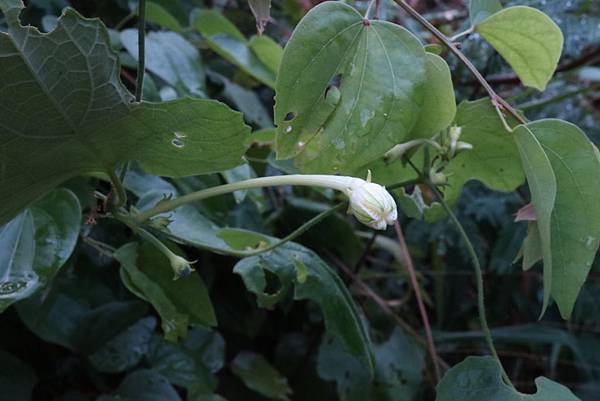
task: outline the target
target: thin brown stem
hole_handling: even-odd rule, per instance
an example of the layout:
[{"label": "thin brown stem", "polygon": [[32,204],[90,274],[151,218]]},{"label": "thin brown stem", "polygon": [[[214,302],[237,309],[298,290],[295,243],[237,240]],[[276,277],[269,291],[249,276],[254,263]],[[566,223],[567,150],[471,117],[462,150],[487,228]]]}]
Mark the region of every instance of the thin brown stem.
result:
[{"label": "thin brown stem", "polygon": [[[352,280],[363,293],[369,298],[387,315],[398,325],[400,326],[422,346],[427,346],[427,341],[422,338],[413,328],[394,312],[388,303],[383,299],[365,283],[359,278],[343,263],[339,259],[332,255],[330,255],[332,259],[342,272],[352,279]],[[437,357],[437,363],[445,369],[449,368],[449,365],[442,359]]]},{"label": "thin brown stem", "polygon": [[417,302],[426,337],[427,345],[432,361],[434,369],[436,382],[439,382],[441,377],[440,370],[437,362],[439,358],[437,352],[434,341],[427,311],[424,303],[413,262],[408,250],[408,248],[400,225],[397,220],[394,225],[394,226],[397,237],[402,253],[404,261],[404,265],[406,266]]},{"label": "thin brown stem", "polygon": [[458,46],[447,37],[404,0],[393,0],[399,6],[433,35],[451,51],[467,68],[487,92],[494,106],[501,111],[505,110],[521,123],[526,124],[527,122],[510,104],[497,94],[491,86],[468,58],[459,50]]}]

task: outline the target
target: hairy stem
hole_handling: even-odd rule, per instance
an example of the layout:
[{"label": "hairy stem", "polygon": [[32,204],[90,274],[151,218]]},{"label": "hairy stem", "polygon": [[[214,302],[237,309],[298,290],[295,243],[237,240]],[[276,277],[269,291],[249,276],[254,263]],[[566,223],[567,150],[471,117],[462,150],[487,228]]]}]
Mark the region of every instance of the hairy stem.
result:
[{"label": "hairy stem", "polygon": [[418,306],[424,329],[428,348],[434,368],[436,383],[440,381],[441,376],[439,366],[437,362],[439,358],[436,349],[426,308],[422,296],[413,262],[411,257],[400,225],[397,220],[394,225],[399,245],[401,250],[405,265],[408,271],[410,279]]},{"label": "hairy stem", "polygon": [[487,92],[490,97],[493,104],[499,110],[504,109],[522,124],[528,123],[511,105],[498,95],[469,59],[463,54],[453,42],[413,8],[405,0],[395,0],[393,1],[405,11],[446,46],[467,68]]},{"label": "hairy stem", "polygon": [[139,0],[138,9],[138,60],[137,77],[135,94],[135,98],[137,102],[141,102],[142,98],[143,82],[144,78],[145,64],[145,28],[146,0]]},{"label": "hairy stem", "polygon": [[483,275],[479,259],[473,246],[464,228],[456,216],[435,185],[428,180],[423,181],[435,195],[437,199],[441,204],[453,223],[460,235],[466,247],[474,268],[475,269],[478,307],[480,323],[486,342],[491,353],[501,367],[502,371],[502,376],[506,383],[514,387],[502,364],[495,347],[490,329],[488,324],[485,307],[485,301],[483,279]]}]

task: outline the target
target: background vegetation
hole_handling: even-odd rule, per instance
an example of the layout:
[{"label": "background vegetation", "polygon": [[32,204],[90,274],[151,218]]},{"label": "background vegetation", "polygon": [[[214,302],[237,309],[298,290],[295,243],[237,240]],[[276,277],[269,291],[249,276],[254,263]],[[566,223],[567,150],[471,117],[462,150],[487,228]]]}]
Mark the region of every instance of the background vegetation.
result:
[{"label": "background vegetation", "polygon": [[[374,381],[362,363],[343,351],[337,340],[325,332],[323,303],[335,297],[330,288],[312,288],[310,294],[299,294],[275,272],[265,270],[261,289],[244,270],[243,260],[185,246],[172,248],[197,261],[194,276],[202,279],[186,288],[170,287],[171,273],[167,259],[146,243],[139,245],[137,267],[127,268],[127,253],[116,260],[113,251],[133,239],[134,234],[118,221],[100,218],[102,204],[93,193],[109,193],[110,185],[96,178],[73,178],[63,186],[76,195],[85,217],[75,250],[47,287],[11,306],[0,303],[0,353],[0,401],[73,401],[154,400],[169,401],[266,400],[434,400],[435,372],[427,353],[421,319],[400,246],[392,229],[382,233],[369,231],[341,213],[333,214],[295,240],[307,248],[287,250],[302,253],[301,263],[318,270],[322,260],[335,270],[360,308],[360,318],[369,329],[376,366]],[[188,97],[217,99],[240,111],[254,131],[246,165],[220,173],[165,180],[146,173],[132,163],[124,183],[134,199],[148,199],[148,192],[183,193],[250,177],[295,172],[294,166],[276,160],[272,154],[274,83],[281,52],[301,17],[316,4],[309,0],[274,0],[265,33],[274,43],[256,38],[256,23],[246,1],[149,0],[147,5],[146,68],[143,97],[150,102]],[[585,401],[598,401],[600,390],[600,271],[596,260],[570,319],[564,322],[554,304],[538,322],[543,296],[541,268],[524,271],[514,261],[527,231],[527,222],[514,223],[516,213],[530,196],[525,186],[512,193],[493,192],[477,181],[466,184],[455,207],[483,265],[489,322],[507,372],[520,391],[535,392],[534,378],[543,375],[564,384]],[[544,11],[562,28],[566,42],[556,75],[544,93],[524,88],[505,61],[475,34],[460,39],[461,48],[494,87],[532,120],[552,116],[578,124],[596,145],[600,144],[600,4],[591,0],[517,0],[504,5],[528,5]],[[456,229],[446,217],[430,222],[400,214],[401,222],[433,331],[442,370],[470,356],[488,353],[478,324],[475,285],[469,255]],[[237,227],[280,238],[330,206],[336,195],[330,190],[279,187],[204,200],[189,211],[201,226],[200,241],[216,227]],[[120,79],[131,92],[135,93],[137,58],[137,2],[122,0],[30,0],[21,16],[22,22],[50,32],[64,8],[70,6],[86,17],[98,17],[108,28],[110,43],[120,62]],[[467,5],[462,1],[412,1],[421,13],[449,36],[469,28]],[[177,314],[140,300],[135,275],[140,272],[163,284]],[[449,55],[457,101],[483,98],[486,94],[462,65]],[[382,2],[377,12],[381,19],[397,22],[434,44],[433,38],[391,2]],[[62,218],[79,220],[67,193],[56,190],[51,201],[66,205],[58,213]],[[239,36],[242,47],[226,48],[214,37],[222,29]],[[40,204],[35,207],[52,215],[52,206]],[[349,2],[363,12],[368,2]],[[6,20],[0,16],[0,29],[6,30]]]}]

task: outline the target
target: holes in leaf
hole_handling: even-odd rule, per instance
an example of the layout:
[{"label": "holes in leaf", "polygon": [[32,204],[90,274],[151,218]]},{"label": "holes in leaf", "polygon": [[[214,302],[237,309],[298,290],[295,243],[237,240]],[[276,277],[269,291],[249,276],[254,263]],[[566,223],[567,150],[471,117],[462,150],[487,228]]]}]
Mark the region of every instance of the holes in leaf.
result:
[{"label": "holes in leaf", "polygon": [[286,122],[292,121],[296,116],[296,113],[290,111],[285,115],[284,120]]},{"label": "holes in leaf", "polygon": [[278,276],[272,272],[266,269],[263,270],[266,283],[264,290],[264,294],[269,295],[275,295],[279,293],[282,289],[282,285],[280,280]]}]

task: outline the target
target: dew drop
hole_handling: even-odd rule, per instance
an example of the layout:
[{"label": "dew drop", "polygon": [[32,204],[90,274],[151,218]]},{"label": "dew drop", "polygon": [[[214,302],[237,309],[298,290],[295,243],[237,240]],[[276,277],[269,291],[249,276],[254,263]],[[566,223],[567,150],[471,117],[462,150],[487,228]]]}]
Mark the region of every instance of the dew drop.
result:
[{"label": "dew drop", "polygon": [[177,148],[182,148],[186,145],[185,144],[181,139],[177,138],[176,138],[171,141],[171,143],[172,145]]},{"label": "dew drop", "polygon": [[293,128],[292,126],[287,126],[289,127],[286,127],[284,131],[285,133],[289,133],[292,132]]},{"label": "dew drop", "polygon": [[186,134],[182,132],[177,131],[172,134],[177,138],[181,139],[182,138],[186,138],[187,136]]},{"label": "dew drop", "polygon": [[297,144],[298,147],[301,148],[305,146],[305,142],[299,141]]}]

